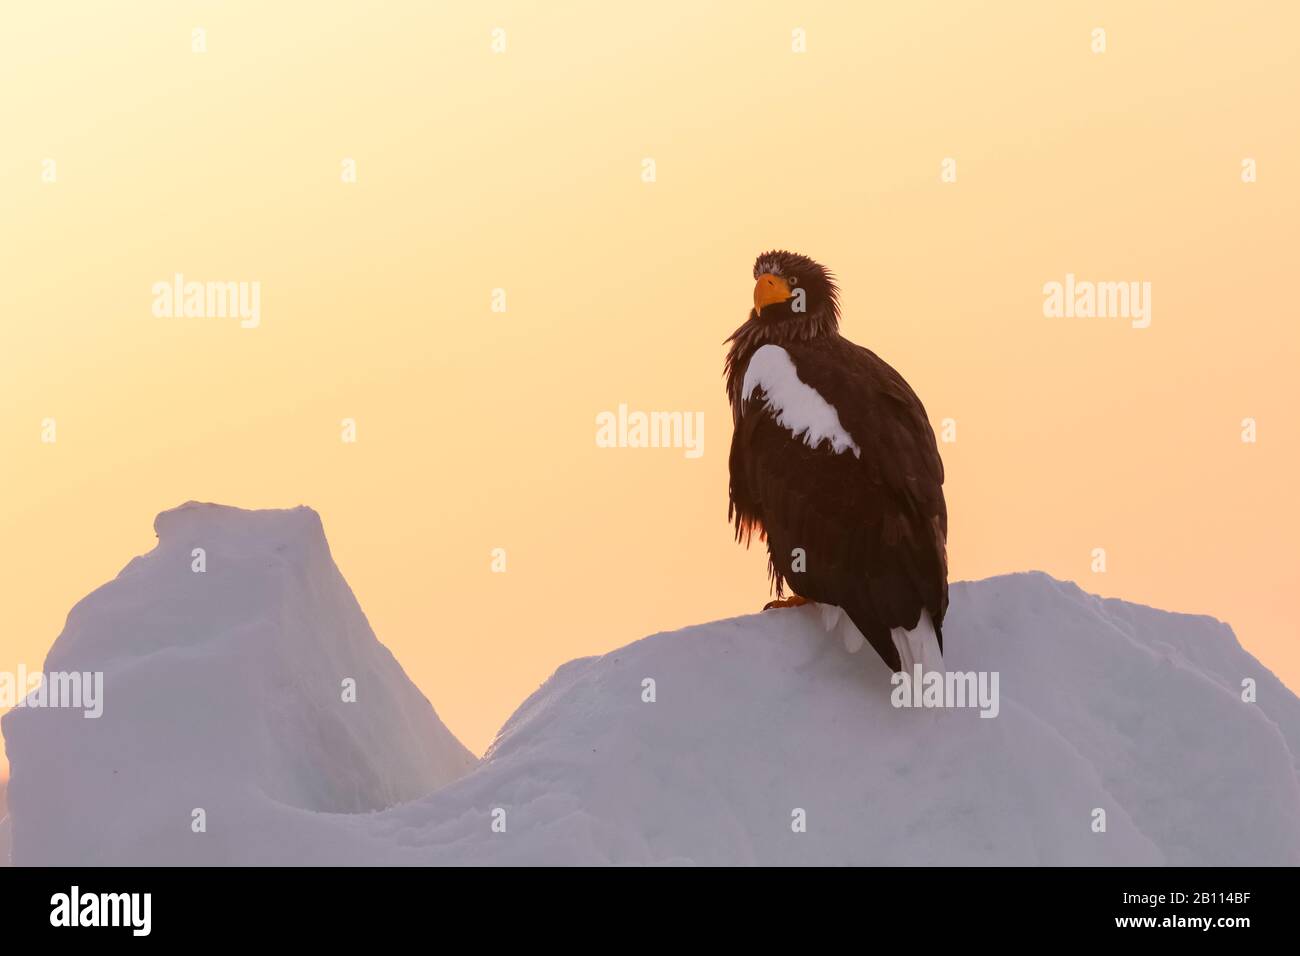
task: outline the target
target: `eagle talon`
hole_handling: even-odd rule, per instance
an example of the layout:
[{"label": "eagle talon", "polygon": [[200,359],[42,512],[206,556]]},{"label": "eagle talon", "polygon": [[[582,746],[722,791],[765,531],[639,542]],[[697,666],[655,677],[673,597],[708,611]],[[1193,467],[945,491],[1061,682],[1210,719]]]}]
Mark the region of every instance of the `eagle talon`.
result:
[{"label": "eagle talon", "polygon": [[767,610],[783,608],[798,607],[807,604],[814,603],[807,599],[797,595],[793,595],[788,598],[769,602],[764,606],[763,610]]}]

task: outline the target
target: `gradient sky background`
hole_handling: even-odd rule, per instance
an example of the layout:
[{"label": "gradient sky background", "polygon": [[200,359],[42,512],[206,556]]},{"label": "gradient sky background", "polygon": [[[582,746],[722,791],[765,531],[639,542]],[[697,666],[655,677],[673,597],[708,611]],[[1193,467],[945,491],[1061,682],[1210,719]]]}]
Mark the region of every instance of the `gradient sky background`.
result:
[{"label": "gradient sky background", "polygon": [[[259,508],[309,504],[321,513],[334,555],[375,629],[467,746],[481,753],[511,711],[560,664],[666,629],[757,610],[767,598],[763,552],[736,547],[726,517],[728,415],[720,378],[724,339],[747,315],[754,255],[774,245],[808,253],[839,274],[846,335],[876,351],[909,378],[935,422],[957,420],[957,442],[945,445],[952,579],[1038,568],[1102,594],[1228,620],[1247,647],[1293,687],[1300,687],[1295,618],[1298,312],[1295,282],[1300,214],[1299,7],[1265,2],[963,3],[220,3],[10,4],[0,23],[0,282],[0,448],[4,451],[0,580],[7,583],[0,669],[39,668],[71,605],[153,545],[152,517],[191,498]],[[180,271],[188,278],[261,282],[262,326],[248,331],[229,319],[155,319],[150,286]],[[1043,317],[1043,285],[1070,272],[1084,279],[1152,282],[1153,323]],[[596,448],[595,415],[618,407],[705,412],[705,452]],[[508,572],[490,573],[492,548],[507,548]],[[339,441],[343,417],[358,420],[358,442]],[[58,443],[40,443],[43,418],[57,419]],[[191,28],[206,28],[208,53],[191,52]],[[507,289],[507,313],[489,311],[494,287]],[[1240,441],[1246,416],[1258,419],[1258,443]],[[1106,28],[1107,52],[1090,52],[1092,28]],[[1258,160],[1258,183],[1240,181],[1245,157]],[[340,182],[343,159],[357,160],[358,183]],[[807,30],[807,53],[791,53],[793,28]],[[1108,553],[1106,574],[1089,570],[1094,547]],[[940,182],[943,158],[957,160],[957,182]],[[490,50],[492,28],[506,29],[507,52]],[[644,157],[657,161],[657,182],[641,182]],[[47,158],[57,160],[57,183],[40,181]]]}]

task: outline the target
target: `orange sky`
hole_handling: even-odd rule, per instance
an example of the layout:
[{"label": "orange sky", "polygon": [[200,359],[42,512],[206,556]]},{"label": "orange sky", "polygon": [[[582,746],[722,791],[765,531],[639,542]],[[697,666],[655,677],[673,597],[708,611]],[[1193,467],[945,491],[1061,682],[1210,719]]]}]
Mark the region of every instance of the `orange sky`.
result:
[{"label": "orange sky", "polygon": [[[38,668],[72,604],[152,545],[153,514],[192,498],[257,508],[312,504],[372,625],[464,742],[480,753],[512,709],[560,664],[660,630],[758,609],[767,596],[762,554],[736,548],[726,518],[728,415],[721,385],[722,341],[747,314],[753,256],[775,245],[810,254],[837,271],[843,291],[844,333],[892,362],[920,393],[934,422],[954,418],[958,440],[944,446],[954,579],[1037,567],[1103,594],[1222,618],[1291,686],[1300,686],[1300,658],[1289,600],[1295,586],[1298,325],[1293,282],[1300,220],[1297,7],[1270,3],[904,4],[683,3],[616,4],[248,3],[32,4],[7,13],[0,35],[0,191],[5,307],[0,333],[0,432],[7,506],[0,514],[0,579],[9,583],[0,669]],[[595,416],[618,407],[705,413],[704,453],[595,447]],[[1089,280],[1151,282],[1152,321],[1044,318],[1042,287],[1070,273]],[[191,279],[260,282],[262,322],[154,316],[151,287],[179,272]],[[356,419],[358,441],[340,441],[340,419]],[[1240,441],[1244,417],[1258,420],[1258,442]],[[1242,159],[1257,160],[1258,182],[1242,183]],[[507,573],[490,571],[495,547],[506,548]],[[1106,29],[1106,52],[1090,50],[1092,28]],[[807,53],[791,52],[793,29],[806,30]],[[57,442],[41,442],[43,419],[56,419]],[[1107,549],[1107,572],[1089,568],[1096,547]],[[956,182],[940,181],[944,158],[956,159]],[[208,52],[192,52],[193,28],[203,27]],[[343,160],[356,160],[357,182],[342,182]],[[495,288],[506,290],[507,311],[490,310]],[[491,50],[493,28],[505,29],[506,51]]]}]

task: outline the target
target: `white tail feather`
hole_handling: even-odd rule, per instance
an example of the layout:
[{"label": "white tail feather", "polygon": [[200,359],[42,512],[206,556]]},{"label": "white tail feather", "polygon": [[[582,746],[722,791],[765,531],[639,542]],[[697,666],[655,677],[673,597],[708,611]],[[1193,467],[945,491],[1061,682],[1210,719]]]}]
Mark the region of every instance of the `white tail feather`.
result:
[{"label": "white tail feather", "polygon": [[847,614],[843,613],[842,609],[835,605],[819,604],[822,625],[827,632],[840,637],[847,652],[855,655],[865,644],[865,639],[858,630]]},{"label": "white tail feather", "polygon": [[[932,621],[927,611],[922,610],[917,626],[909,631],[902,628],[891,629],[891,636],[899,652],[902,670],[910,675],[914,673],[914,665],[920,662],[924,673],[934,671],[945,673],[942,655]],[[848,653],[857,653],[866,643],[861,633],[840,607],[827,604],[818,604],[818,610],[822,625],[829,634],[839,634]]]},{"label": "white tail feather", "polygon": [[931,618],[927,611],[922,610],[917,626],[910,631],[903,628],[892,628],[891,635],[901,659],[901,670],[909,675],[914,673],[914,666],[919,663],[924,674],[933,671],[944,673],[945,669],[938,641]]}]

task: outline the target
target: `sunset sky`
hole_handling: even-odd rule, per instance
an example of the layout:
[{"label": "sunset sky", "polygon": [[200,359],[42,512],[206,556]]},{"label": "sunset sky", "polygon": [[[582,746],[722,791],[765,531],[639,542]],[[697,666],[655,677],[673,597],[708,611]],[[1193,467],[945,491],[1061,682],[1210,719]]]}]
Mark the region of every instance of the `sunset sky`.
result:
[{"label": "sunset sky", "polygon": [[[1292,688],[1300,688],[1296,617],[1298,327],[1300,6],[1270,3],[698,3],[168,2],[23,4],[0,16],[0,255],[5,308],[0,330],[0,448],[4,454],[0,579],[7,583],[0,670],[38,669],[73,604],[153,545],[153,515],[193,498],[253,508],[308,504],[320,512],[336,560],[377,632],[460,739],[480,754],[515,707],[560,664],[663,630],[758,610],[768,598],[763,553],[737,547],[727,520],[728,412],[721,382],[724,338],[747,316],[755,254],[776,246],[809,254],[838,273],[845,334],[894,364],[920,395],[936,428],[952,418],[957,440],[944,443],[952,580],[1038,568],[1100,594],[1220,618]],[[597,447],[596,416],[619,408],[704,413],[703,451]],[[1151,320],[1045,317],[1044,284],[1079,280],[1151,283]],[[260,283],[260,321],[155,315],[153,284],[185,279]],[[492,549],[506,549],[506,573],[492,572]]]}]

